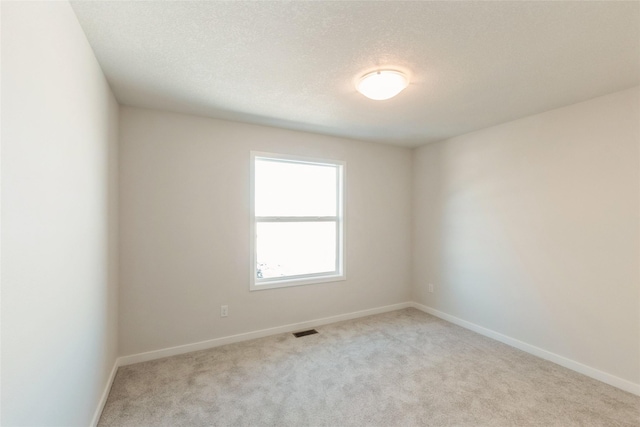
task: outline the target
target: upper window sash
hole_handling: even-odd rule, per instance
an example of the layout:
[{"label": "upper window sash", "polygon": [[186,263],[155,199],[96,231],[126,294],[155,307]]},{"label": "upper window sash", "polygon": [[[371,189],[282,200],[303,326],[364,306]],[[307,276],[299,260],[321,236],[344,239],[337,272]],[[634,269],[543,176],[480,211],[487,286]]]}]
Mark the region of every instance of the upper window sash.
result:
[{"label": "upper window sash", "polygon": [[[326,216],[339,216],[340,203],[339,172],[340,166],[335,164],[315,163],[308,161],[301,162],[285,159],[281,160],[256,156],[254,162],[255,187],[254,192],[254,212],[257,217],[285,217],[307,216],[311,217]],[[290,179],[293,175],[298,179]]]}]

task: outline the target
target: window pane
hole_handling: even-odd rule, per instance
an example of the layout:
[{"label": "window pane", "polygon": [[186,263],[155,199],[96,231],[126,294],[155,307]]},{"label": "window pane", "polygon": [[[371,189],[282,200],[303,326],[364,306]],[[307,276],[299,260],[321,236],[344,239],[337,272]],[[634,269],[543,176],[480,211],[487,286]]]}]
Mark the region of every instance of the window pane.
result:
[{"label": "window pane", "polygon": [[257,240],[257,278],[269,278],[328,272],[336,271],[336,222],[263,222],[256,224]]},{"label": "window pane", "polygon": [[337,209],[336,202],[337,166],[332,166],[263,160],[255,159],[255,216],[336,216]]}]

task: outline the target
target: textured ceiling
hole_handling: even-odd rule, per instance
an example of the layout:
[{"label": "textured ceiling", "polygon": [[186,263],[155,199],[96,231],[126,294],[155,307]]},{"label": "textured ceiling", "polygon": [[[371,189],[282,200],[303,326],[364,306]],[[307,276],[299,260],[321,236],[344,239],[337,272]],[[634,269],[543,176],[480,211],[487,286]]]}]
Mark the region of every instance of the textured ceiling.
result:
[{"label": "textured ceiling", "polygon": [[[125,104],[410,146],[420,145],[623,89],[640,84],[640,2],[189,2],[79,1],[71,3],[119,102]],[[410,86],[394,99],[374,102],[357,93],[353,84],[358,77],[379,67],[400,69],[412,76]]]}]

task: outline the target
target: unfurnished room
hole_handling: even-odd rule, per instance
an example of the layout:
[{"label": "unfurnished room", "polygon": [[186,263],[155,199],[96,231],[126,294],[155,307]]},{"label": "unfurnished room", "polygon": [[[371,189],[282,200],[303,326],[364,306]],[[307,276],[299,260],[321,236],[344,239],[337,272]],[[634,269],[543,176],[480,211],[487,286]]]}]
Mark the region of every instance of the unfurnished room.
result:
[{"label": "unfurnished room", "polygon": [[1,1],[0,425],[5,426],[195,427],[640,426],[640,1]]}]

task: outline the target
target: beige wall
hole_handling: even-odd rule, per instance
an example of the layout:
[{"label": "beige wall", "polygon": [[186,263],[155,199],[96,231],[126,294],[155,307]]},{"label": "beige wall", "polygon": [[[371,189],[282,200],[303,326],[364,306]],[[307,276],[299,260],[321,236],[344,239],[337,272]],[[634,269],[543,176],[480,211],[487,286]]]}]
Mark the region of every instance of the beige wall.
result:
[{"label": "beige wall", "polygon": [[118,106],[69,4],[65,2],[2,2],[2,154],[1,167],[2,189],[2,292],[1,296],[2,372],[2,426],[88,426],[92,420],[117,356],[117,168]]},{"label": "beige wall", "polygon": [[[414,300],[425,305],[634,383],[640,383],[640,360],[639,195],[640,90],[635,88],[472,133],[417,149],[414,160],[414,213],[413,282]],[[428,293],[428,283],[435,284],[435,293]]]},{"label": "beige wall", "polygon": [[[126,107],[122,107],[120,160],[121,238],[120,353],[127,355],[388,305],[407,301],[410,293],[410,213],[411,150],[403,148],[205,118]],[[249,292],[249,155],[252,150],[343,160],[347,162],[346,191],[347,204],[347,281]],[[229,305],[229,318],[220,318],[220,307]]]}]

